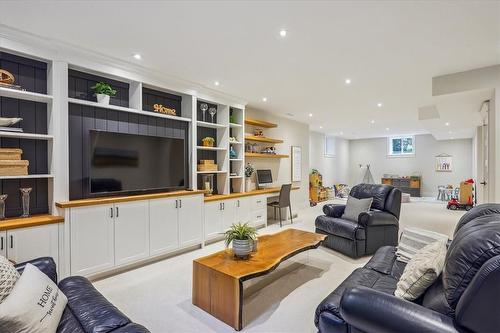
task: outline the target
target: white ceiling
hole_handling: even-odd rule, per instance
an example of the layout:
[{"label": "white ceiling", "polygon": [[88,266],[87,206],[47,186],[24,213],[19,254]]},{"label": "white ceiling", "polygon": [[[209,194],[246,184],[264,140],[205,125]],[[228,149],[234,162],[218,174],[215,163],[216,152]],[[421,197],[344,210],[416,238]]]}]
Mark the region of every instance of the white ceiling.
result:
[{"label": "white ceiling", "polygon": [[[392,134],[417,134],[440,130],[438,125],[429,126],[417,120],[417,108],[427,105],[452,104],[452,112],[440,112],[442,124],[450,121],[450,130],[471,133],[472,122],[485,96],[485,92],[465,94],[457,102],[437,100],[431,96],[431,80],[434,76],[492,65],[500,63],[500,3],[496,1],[365,1],[326,2],[298,1],[255,2],[203,1],[168,2],[164,1],[0,1],[3,24],[146,66],[166,74],[186,79],[246,100],[251,107],[262,109],[283,116],[290,112],[295,120],[311,124],[311,129],[352,138],[371,137]],[[286,38],[279,37],[280,28],[289,31]],[[138,52],[142,55],[142,61],[134,60],[131,55]],[[349,87],[343,83],[346,77],[353,81]],[[378,102],[384,103],[382,108],[377,107]],[[264,96],[269,100],[265,103],[261,101]],[[220,81],[216,88],[213,81]]]}]

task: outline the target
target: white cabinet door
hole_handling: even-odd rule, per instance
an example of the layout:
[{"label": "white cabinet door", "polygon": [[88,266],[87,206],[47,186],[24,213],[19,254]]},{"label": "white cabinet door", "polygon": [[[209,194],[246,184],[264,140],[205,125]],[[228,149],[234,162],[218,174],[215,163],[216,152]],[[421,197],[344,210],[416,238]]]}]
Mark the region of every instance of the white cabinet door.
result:
[{"label": "white cabinet door", "polygon": [[58,245],[58,224],[50,224],[41,226],[8,230],[7,233],[7,240],[8,245],[7,250],[7,258],[15,262],[19,263],[41,257],[52,257],[57,265],[59,252]]},{"label": "white cabinet door", "polygon": [[209,202],[205,203],[204,208],[204,219],[205,235],[205,239],[209,239],[217,237],[221,234],[223,230],[222,228],[223,218],[222,207],[221,202],[217,201],[215,202]]},{"label": "white cabinet door", "polygon": [[114,266],[114,236],[113,205],[98,205],[94,206],[70,208],[71,247],[71,275],[88,275],[109,269]]},{"label": "white cabinet door", "polygon": [[178,219],[177,198],[163,198],[159,199],[150,200],[149,204],[150,206],[150,255],[159,255],[177,249],[179,245],[178,232],[179,232],[178,223]]},{"label": "white cabinet door", "polygon": [[246,198],[238,198],[240,199],[236,199],[236,207],[235,222],[248,223],[253,226],[253,221],[251,220],[250,211],[250,201]]},{"label": "white cabinet door", "polygon": [[223,223],[222,227],[224,232],[230,228],[233,223],[237,223],[237,200],[235,199],[230,199],[232,200],[228,200],[222,201],[223,207]]},{"label": "white cabinet door", "polygon": [[137,261],[149,257],[149,202],[145,200],[143,201],[136,201],[114,204],[115,213],[114,217],[115,221],[115,265],[117,266]]},{"label": "white cabinet door", "polygon": [[203,199],[203,195],[197,195],[195,196],[184,196],[178,198],[179,202],[178,214],[180,247],[183,247],[202,243],[202,219]]},{"label": "white cabinet door", "polygon": [[6,257],[7,257],[7,232],[5,231],[0,231],[0,255]]}]

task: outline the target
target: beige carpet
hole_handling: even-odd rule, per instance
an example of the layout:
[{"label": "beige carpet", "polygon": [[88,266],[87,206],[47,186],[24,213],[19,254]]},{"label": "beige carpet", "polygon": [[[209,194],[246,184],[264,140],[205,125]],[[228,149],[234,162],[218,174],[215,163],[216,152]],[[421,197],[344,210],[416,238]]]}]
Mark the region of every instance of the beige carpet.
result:
[{"label": "beige carpet", "polygon": [[[235,332],[232,328],[223,323],[191,304],[191,286],[192,260],[223,248],[222,242],[218,242],[201,249],[193,251],[96,282],[95,285],[107,298],[135,321],[142,324],[153,332],[194,332],[198,333],[221,332]],[[272,282],[256,293],[244,300],[244,325],[243,332],[294,332],[301,333],[316,332],[313,321],[316,305],[356,268],[362,266],[369,258],[354,260],[324,248],[309,251],[309,263]],[[403,204],[401,218],[401,229],[407,226],[416,226],[451,235],[458,220],[463,213],[446,210],[444,204],[418,202]],[[299,216],[292,227],[313,231],[314,227],[314,219],[321,211],[322,204],[299,212]],[[279,226],[271,225],[259,233],[271,233],[279,230]]]}]

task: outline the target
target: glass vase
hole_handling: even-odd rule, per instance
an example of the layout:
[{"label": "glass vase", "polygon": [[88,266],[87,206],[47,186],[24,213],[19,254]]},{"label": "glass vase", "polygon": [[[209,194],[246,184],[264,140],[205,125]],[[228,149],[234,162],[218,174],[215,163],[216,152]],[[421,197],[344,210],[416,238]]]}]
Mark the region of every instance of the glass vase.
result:
[{"label": "glass vase", "polygon": [[23,213],[21,217],[29,217],[30,215],[30,194],[32,190],[32,188],[20,188],[20,190],[22,197],[22,201]]},{"label": "glass vase", "polygon": [[6,219],[5,218],[5,202],[8,196],[7,194],[4,194],[0,195],[0,220]]}]

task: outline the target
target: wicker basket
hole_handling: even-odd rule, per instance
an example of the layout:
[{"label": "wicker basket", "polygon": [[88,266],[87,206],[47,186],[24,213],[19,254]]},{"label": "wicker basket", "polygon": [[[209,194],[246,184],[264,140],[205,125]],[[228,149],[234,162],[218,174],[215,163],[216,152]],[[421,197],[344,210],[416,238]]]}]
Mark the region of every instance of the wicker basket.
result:
[{"label": "wicker basket", "polygon": [[23,152],[22,149],[8,148],[0,148],[0,160],[21,160],[21,156]]},{"label": "wicker basket", "polygon": [[218,169],[218,168],[217,164],[198,164],[197,166],[197,170],[200,171],[217,171]]},{"label": "wicker basket", "polygon": [[13,176],[28,175],[28,171],[29,161],[27,160],[0,160],[0,176]]}]

